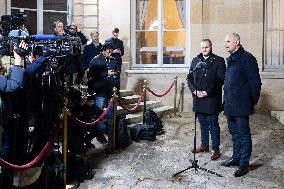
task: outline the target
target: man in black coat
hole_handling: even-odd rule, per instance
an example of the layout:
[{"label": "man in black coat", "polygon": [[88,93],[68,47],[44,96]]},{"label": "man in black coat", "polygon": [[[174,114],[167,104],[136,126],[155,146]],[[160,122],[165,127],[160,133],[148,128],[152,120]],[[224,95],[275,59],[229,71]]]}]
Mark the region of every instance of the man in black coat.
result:
[{"label": "man in black coat", "polygon": [[102,51],[102,45],[99,41],[99,32],[95,31],[96,32],[91,32],[91,38],[92,42],[84,47],[83,56],[83,61],[82,68],[85,70],[87,70],[91,61],[95,56],[99,55]]},{"label": "man in black coat", "polygon": [[198,56],[193,59],[187,78],[188,87],[192,93],[193,99],[193,111],[195,112],[200,124],[201,134],[201,146],[196,149],[191,150],[194,153],[209,152],[209,130],[211,134],[211,136],[213,153],[211,157],[212,161],[218,159],[221,155],[219,147],[220,145],[220,129],[218,121],[218,116],[221,111],[222,105],[222,89],[226,67],[224,59],[212,53],[212,42],[208,39],[203,39],[201,42],[201,52]]},{"label": "man in black coat", "polygon": [[239,177],[248,173],[249,161],[252,149],[252,143],[249,122],[249,115],[253,113],[254,107],[257,103],[260,95],[261,83],[257,61],[255,57],[244,49],[240,43],[240,36],[234,32],[226,36],[225,41],[225,46],[230,55],[227,60],[228,64],[224,84],[224,113],[227,117],[228,127],[232,136],[233,146],[233,155],[229,160],[221,163],[221,165],[228,167],[233,166],[240,166],[234,173],[234,177]]},{"label": "man in black coat", "polygon": [[119,30],[120,29],[116,28],[112,31],[112,37],[110,38],[105,41],[107,43],[111,43],[113,45],[114,49],[112,54],[112,58],[113,56],[117,62],[118,67],[117,82],[118,82],[116,87],[118,88],[118,95],[120,98],[120,92],[119,94],[120,86],[120,77],[122,62],[122,58],[121,58],[124,54],[124,48],[123,41],[118,38],[119,34]]},{"label": "man in black coat", "polygon": [[113,47],[111,43],[105,43],[102,48],[103,52],[102,52],[91,60],[89,67],[89,75],[88,88],[90,93],[96,93],[96,104],[102,109],[107,106],[106,105],[107,101],[112,97],[113,91],[113,87],[115,86],[114,79],[116,76],[117,65],[116,60],[112,57],[111,56],[112,50],[113,52]]}]

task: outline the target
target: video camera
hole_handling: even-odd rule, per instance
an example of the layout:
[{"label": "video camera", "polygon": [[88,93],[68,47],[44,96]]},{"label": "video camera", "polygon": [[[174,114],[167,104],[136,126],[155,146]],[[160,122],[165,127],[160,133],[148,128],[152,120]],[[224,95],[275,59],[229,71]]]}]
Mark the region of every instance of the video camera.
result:
[{"label": "video camera", "polygon": [[3,37],[1,41],[0,42],[0,55],[14,56],[13,55],[13,50],[22,40],[26,42],[29,46],[28,50],[24,53],[23,51],[23,54],[16,52],[21,56],[28,54],[30,54],[42,56],[55,58],[56,57],[63,57],[69,55],[73,55],[79,53],[77,49],[82,47],[81,46],[81,42],[79,37],[62,36],[48,35],[34,35],[32,36],[25,36],[7,37]]},{"label": "video camera", "polygon": [[12,30],[16,30],[20,29],[20,27],[24,25],[25,18],[28,16],[23,14],[25,13],[16,13],[18,14],[8,15],[2,15],[1,18],[0,25],[3,31],[2,30],[2,35],[7,37]]}]

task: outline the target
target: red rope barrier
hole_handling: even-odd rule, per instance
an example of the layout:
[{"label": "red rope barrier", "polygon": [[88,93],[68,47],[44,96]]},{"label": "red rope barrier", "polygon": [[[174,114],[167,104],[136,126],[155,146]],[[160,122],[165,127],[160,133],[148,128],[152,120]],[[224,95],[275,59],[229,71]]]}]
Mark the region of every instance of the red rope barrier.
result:
[{"label": "red rope barrier", "polygon": [[53,139],[50,139],[44,147],[37,157],[35,157],[35,159],[28,163],[24,165],[15,165],[10,163],[6,161],[1,158],[0,159],[0,165],[8,169],[16,171],[20,171],[25,169],[30,168],[37,164],[40,160],[41,161],[46,154],[49,150],[53,144]]},{"label": "red rope barrier", "polygon": [[120,100],[118,100],[119,105],[125,110],[131,113],[138,109],[139,106],[141,102],[144,97],[146,91],[144,88],[140,96],[139,97],[139,98],[136,104],[133,108],[130,109],[126,107],[126,106],[122,104]]},{"label": "red rope barrier", "polygon": [[73,121],[80,125],[81,126],[92,126],[97,125],[99,121],[101,121],[108,112],[112,106],[113,102],[112,98],[108,105],[108,107],[107,107],[99,118],[93,122],[87,123],[88,122],[84,122],[75,117],[71,115],[69,115]]},{"label": "red rope barrier", "polygon": [[169,93],[173,86],[174,86],[175,82],[173,82],[169,88],[164,92],[166,93],[161,94],[157,94],[148,88],[147,88],[149,92],[153,94],[153,95],[158,97],[162,97]]}]

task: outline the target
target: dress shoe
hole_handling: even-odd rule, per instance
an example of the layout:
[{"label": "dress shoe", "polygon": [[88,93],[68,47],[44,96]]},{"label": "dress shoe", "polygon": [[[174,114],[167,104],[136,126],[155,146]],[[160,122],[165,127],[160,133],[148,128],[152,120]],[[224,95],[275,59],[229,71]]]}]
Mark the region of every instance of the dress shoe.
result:
[{"label": "dress shoe", "polygon": [[238,167],[240,168],[236,170],[233,175],[236,177],[240,177],[246,175],[249,171],[248,167],[246,166],[241,166],[243,167]]},{"label": "dress shoe", "polygon": [[227,160],[229,161],[221,162],[221,166],[229,167],[232,166],[238,166],[239,164],[239,162],[235,160],[231,159]]},{"label": "dress shoe", "polygon": [[205,152],[209,152],[209,148],[207,147],[200,146],[202,147],[198,147],[196,150],[192,149],[192,153],[196,153]]},{"label": "dress shoe", "polygon": [[219,159],[221,155],[220,151],[214,151],[211,157],[211,160],[215,160]]}]

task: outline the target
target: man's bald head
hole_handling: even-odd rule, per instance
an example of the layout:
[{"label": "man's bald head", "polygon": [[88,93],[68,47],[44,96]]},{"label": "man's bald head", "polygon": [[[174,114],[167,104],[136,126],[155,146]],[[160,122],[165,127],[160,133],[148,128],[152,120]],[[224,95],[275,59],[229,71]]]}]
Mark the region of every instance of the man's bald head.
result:
[{"label": "man's bald head", "polygon": [[224,43],[226,50],[227,48],[227,51],[231,53],[231,54],[237,51],[241,45],[240,42],[240,38],[239,34],[235,33],[231,33],[227,34],[227,35],[225,39],[225,45]]}]

